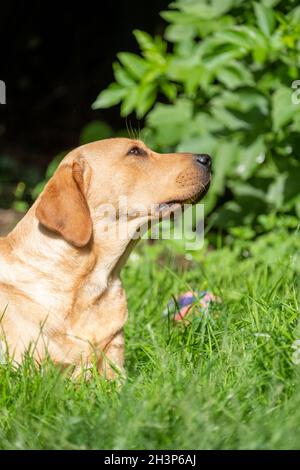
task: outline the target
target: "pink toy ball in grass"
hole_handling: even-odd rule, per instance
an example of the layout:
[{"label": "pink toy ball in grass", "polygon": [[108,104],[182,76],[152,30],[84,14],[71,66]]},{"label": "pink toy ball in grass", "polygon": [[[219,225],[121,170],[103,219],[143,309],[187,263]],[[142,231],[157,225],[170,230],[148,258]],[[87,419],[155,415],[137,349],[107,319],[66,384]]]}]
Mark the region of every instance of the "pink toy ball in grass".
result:
[{"label": "pink toy ball in grass", "polygon": [[170,300],[166,308],[163,313],[163,315],[173,319],[175,322],[179,322],[185,319],[187,315],[191,312],[194,306],[198,306],[201,313],[205,315],[209,312],[210,307],[212,303],[219,303],[221,300],[212,293],[208,291],[187,291],[179,296],[177,299]]}]

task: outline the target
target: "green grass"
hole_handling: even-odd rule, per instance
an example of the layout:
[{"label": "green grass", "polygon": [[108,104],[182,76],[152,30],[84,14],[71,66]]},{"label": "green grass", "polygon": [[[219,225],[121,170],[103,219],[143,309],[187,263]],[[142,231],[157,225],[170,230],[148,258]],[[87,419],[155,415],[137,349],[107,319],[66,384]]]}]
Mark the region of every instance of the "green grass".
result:
[{"label": "green grass", "polygon": [[[142,245],[124,270],[123,277],[128,296],[130,314],[126,331],[127,341],[126,363],[128,378],[122,390],[114,383],[107,383],[96,376],[89,382],[71,382],[49,364],[38,372],[29,360],[19,369],[1,365],[0,371],[0,447],[4,449],[56,448],[73,449],[160,449],[255,449],[300,448],[300,366],[293,363],[293,342],[300,337],[298,326],[299,307],[300,237],[297,233],[288,236],[285,232],[277,232],[260,238],[249,247],[237,241],[233,248],[221,248],[215,251],[194,253],[191,262],[186,260],[180,251],[163,242],[153,246]],[[209,288],[223,300],[207,317],[195,317],[189,326],[175,325],[162,317],[162,311],[171,296],[191,288]]]}]

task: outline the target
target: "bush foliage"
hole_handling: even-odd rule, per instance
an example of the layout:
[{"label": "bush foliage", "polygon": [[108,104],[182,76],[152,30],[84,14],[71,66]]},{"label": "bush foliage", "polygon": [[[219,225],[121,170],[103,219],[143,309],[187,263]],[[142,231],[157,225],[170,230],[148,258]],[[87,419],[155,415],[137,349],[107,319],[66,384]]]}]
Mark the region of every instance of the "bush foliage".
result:
[{"label": "bush foliage", "polygon": [[141,134],[148,144],[160,151],[172,150],[210,153],[213,157],[213,183],[206,200],[206,213],[213,211],[213,223],[218,227],[227,228],[248,225],[259,226],[266,215],[289,214],[292,225],[300,214],[300,196],[299,192],[300,170],[300,105],[296,104],[298,90],[295,81],[300,75],[300,6],[294,1],[263,0],[259,2],[249,2],[238,0],[176,0],[161,15],[168,24],[162,37],[152,37],[147,33],[135,29],[134,34],[141,50],[139,55],[128,52],[120,52],[114,66],[115,82],[102,92],[92,106],[96,109],[121,104],[121,115],[126,116],[135,111],[137,118],[145,118],[145,127]]}]

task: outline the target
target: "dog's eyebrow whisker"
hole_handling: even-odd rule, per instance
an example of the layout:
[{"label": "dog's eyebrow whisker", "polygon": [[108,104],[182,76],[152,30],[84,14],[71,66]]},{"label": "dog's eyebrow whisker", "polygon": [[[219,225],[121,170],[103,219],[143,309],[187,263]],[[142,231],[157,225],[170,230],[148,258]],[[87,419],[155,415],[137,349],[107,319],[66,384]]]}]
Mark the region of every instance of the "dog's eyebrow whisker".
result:
[{"label": "dog's eyebrow whisker", "polygon": [[132,140],[132,126],[130,118],[128,122],[129,122],[129,136]]},{"label": "dog's eyebrow whisker", "polygon": [[139,133],[138,128],[135,128],[135,135],[134,133],[135,137],[135,140],[138,140],[139,138]]},{"label": "dog's eyebrow whisker", "polygon": [[132,123],[132,121],[130,121],[131,134],[131,138],[135,140],[135,133]]},{"label": "dog's eyebrow whisker", "polygon": [[128,120],[127,115],[125,119],[126,128],[129,138],[130,136],[130,134],[128,124]]},{"label": "dog's eyebrow whisker", "polygon": [[125,119],[126,128],[128,135],[129,138],[133,140],[135,139],[134,131],[133,129],[131,120],[127,117]]}]

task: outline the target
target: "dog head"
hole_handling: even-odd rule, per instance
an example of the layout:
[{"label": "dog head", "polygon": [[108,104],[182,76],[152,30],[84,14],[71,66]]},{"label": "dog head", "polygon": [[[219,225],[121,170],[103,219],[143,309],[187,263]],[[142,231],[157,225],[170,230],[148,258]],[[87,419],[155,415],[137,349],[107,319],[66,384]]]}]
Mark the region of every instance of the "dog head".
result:
[{"label": "dog head", "polygon": [[63,237],[67,241],[78,248],[88,244],[92,236],[93,229],[99,220],[104,208],[108,205],[114,208],[118,219],[125,216],[137,227],[151,218],[159,219],[173,212],[185,203],[197,203],[206,193],[210,183],[211,158],[205,154],[180,153],[160,154],[150,150],[142,141],[123,138],[117,138],[89,143],[74,150],[66,156],[49,182],[37,203],[36,215],[41,225]]}]

